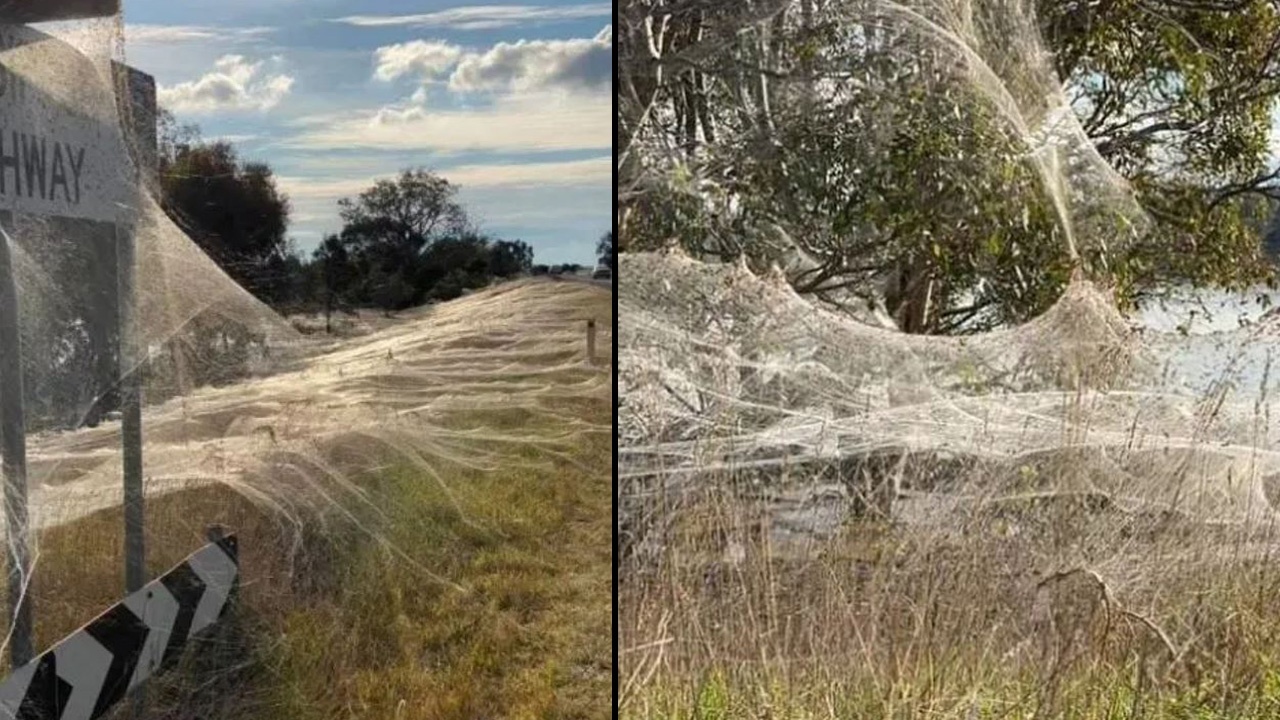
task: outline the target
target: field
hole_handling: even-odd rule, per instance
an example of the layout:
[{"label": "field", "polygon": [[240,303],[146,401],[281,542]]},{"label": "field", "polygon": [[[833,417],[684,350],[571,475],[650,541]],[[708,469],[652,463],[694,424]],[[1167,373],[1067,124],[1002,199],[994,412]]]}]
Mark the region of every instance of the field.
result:
[{"label": "field", "polygon": [[[221,523],[240,537],[243,584],[232,616],[179,667],[148,689],[149,718],[379,718],[606,717],[611,683],[610,586],[610,294],[597,288],[526,280],[404,315],[367,334],[327,347],[286,371],[168,401],[145,414],[149,570],[156,575],[202,544],[206,525]],[[118,480],[117,428],[104,427],[32,439],[39,562],[32,585],[40,651],[122,597],[122,512],[112,499]],[[584,357],[586,319],[603,327],[594,365]]]},{"label": "field", "polygon": [[869,327],[808,304],[783,284],[739,268],[670,254],[624,256],[621,287],[619,664],[621,715],[628,718],[1258,718],[1280,714],[1280,579],[1275,505],[1280,495],[1271,350],[1276,318],[1255,313],[1252,325],[1233,328],[1240,302],[1226,304],[1218,327],[1193,326],[1188,335],[1135,330],[1089,285],[1073,285],[1053,309],[1025,325],[963,338],[914,338]]}]

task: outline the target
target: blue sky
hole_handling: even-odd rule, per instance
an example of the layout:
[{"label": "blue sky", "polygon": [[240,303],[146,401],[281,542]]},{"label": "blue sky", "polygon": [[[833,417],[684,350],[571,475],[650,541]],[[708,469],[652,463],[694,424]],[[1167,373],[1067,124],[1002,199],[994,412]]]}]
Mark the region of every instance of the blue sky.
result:
[{"label": "blue sky", "polygon": [[593,262],[595,240],[611,226],[612,90],[612,3],[548,2],[541,4],[472,5],[428,0],[222,0],[194,3],[171,0],[124,0],[127,62],[157,77],[161,102],[185,122],[198,123],[206,137],[232,139],[245,157],[270,163],[294,206],[291,236],[308,253],[325,233],[338,231],[337,199],[354,196],[378,179],[410,166],[427,166],[461,187],[459,197],[485,230],[503,238],[520,238],[534,246],[538,263]]}]

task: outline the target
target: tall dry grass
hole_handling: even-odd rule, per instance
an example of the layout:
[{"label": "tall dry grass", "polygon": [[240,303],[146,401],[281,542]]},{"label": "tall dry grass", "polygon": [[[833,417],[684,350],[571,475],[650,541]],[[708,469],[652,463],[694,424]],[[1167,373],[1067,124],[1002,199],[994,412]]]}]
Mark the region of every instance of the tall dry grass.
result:
[{"label": "tall dry grass", "polygon": [[1280,569],[1262,537],[1227,529],[1209,530],[1172,517],[1137,518],[1099,508],[1084,500],[1056,499],[974,516],[967,525],[941,534],[869,518],[850,518],[836,536],[799,552],[774,548],[764,507],[714,488],[683,504],[662,553],[624,569],[620,598],[621,713],[632,718],[768,717],[773,718],[965,718],[1272,717],[1280,710]]}]

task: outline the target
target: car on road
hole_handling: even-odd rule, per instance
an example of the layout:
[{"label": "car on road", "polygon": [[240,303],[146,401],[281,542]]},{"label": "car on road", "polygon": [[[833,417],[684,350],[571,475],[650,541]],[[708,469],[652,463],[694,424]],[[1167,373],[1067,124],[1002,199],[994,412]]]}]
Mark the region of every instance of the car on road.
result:
[{"label": "car on road", "polygon": [[607,280],[612,279],[612,270],[607,266],[600,266],[595,269],[591,277],[596,280]]}]

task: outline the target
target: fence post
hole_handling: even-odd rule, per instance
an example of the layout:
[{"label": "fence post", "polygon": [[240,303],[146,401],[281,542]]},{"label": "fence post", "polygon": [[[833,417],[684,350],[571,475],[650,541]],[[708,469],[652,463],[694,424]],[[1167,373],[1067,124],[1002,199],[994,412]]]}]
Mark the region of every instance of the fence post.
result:
[{"label": "fence post", "polygon": [[596,323],[594,319],[589,319],[587,325],[587,363],[591,366],[595,366],[596,330]]},{"label": "fence post", "polygon": [[25,416],[17,283],[14,273],[12,250],[8,234],[0,234],[0,433],[2,444],[5,514],[8,548],[8,583],[9,619],[12,630],[10,645],[11,667],[18,668],[27,664],[33,656],[31,599],[25,591],[25,581],[30,575],[28,492],[26,471]]}]

